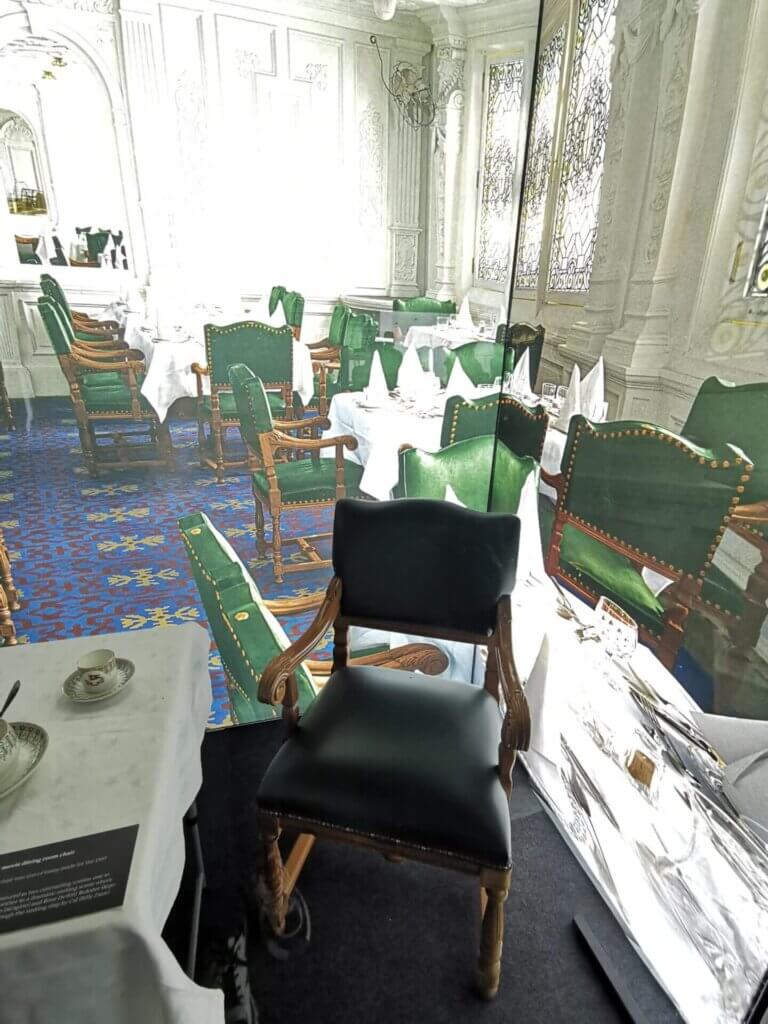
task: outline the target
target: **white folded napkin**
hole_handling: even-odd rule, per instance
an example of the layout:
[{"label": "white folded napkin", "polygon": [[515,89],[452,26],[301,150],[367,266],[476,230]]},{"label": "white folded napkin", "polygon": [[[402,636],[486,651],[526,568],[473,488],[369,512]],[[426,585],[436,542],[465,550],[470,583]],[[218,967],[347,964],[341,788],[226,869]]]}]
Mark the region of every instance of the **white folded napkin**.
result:
[{"label": "white folded napkin", "polygon": [[603,357],[601,356],[593,367],[581,382],[581,412],[588,419],[599,422],[604,419],[604,382],[605,374]]},{"label": "white folded napkin", "polygon": [[383,369],[379,352],[374,352],[370,370],[368,384],[365,390],[364,395],[367,401],[382,401],[388,399],[389,391],[385,375]]},{"label": "white folded napkin", "polygon": [[398,374],[397,385],[404,396],[414,397],[420,393],[426,386],[425,376],[417,350],[414,346],[410,346],[404,354]]},{"label": "white folded napkin", "polygon": [[558,692],[560,674],[550,666],[549,637],[545,634],[543,638],[541,648],[525,685],[525,694],[529,707],[531,723],[531,732],[529,748],[556,765],[560,763],[560,724],[562,701],[561,696]]},{"label": "white folded napkin", "polygon": [[472,399],[477,393],[477,389],[464,370],[460,360],[456,358],[452,367],[445,393],[446,400],[457,395],[467,399]]},{"label": "white folded napkin", "polygon": [[467,294],[462,303],[459,312],[456,318],[455,325],[458,328],[470,330],[474,330],[474,324],[470,310],[469,298]]},{"label": "white folded napkin", "polygon": [[578,364],[574,364],[566,397],[562,408],[555,425],[560,430],[567,433],[571,417],[581,413],[581,384],[580,369]]},{"label": "white folded napkin", "polygon": [[529,350],[526,346],[521,357],[515,365],[513,370],[511,388],[513,395],[528,396],[531,390],[530,381],[530,359]]},{"label": "white folded napkin", "polygon": [[757,752],[768,748],[768,721],[745,719],[694,711],[692,717],[709,743],[715,748],[722,759],[728,764],[738,761]]},{"label": "white folded napkin", "polygon": [[35,254],[40,260],[43,265],[49,265],[50,256],[46,239],[44,234],[40,234],[35,250]]}]

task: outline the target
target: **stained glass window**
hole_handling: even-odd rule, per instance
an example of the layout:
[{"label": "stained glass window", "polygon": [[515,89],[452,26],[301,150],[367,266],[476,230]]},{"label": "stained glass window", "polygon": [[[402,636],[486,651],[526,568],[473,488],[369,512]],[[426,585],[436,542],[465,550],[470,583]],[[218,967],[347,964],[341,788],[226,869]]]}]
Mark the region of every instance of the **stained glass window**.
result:
[{"label": "stained glass window", "polygon": [[768,196],[765,203],[749,278],[749,294],[754,297],[768,297]]},{"label": "stained glass window", "polygon": [[549,186],[558,96],[566,29],[563,24],[542,50],[538,65],[535,94],[535,103],[523,201],[516,281],[517,287],[535,289],[538,283],[546,205]]},{"label": "stained glass window", "polygon": [[485,141],[482,162],[482,180],[479,219],[476,277],[481,281],[501,285],[506,285],[510,264],[510,251],[515,208],[514,193],[522,101],[524,60],[520,59],[495,62],[489,65]]},{"label": "stained glass window", "polygon": [[582,291],[588,290],[595,246],[611,86],[611,65],[617,0],[580,0],[572,77],[568,101],[562,163],[551,250],[549,288],[553,290]]}]

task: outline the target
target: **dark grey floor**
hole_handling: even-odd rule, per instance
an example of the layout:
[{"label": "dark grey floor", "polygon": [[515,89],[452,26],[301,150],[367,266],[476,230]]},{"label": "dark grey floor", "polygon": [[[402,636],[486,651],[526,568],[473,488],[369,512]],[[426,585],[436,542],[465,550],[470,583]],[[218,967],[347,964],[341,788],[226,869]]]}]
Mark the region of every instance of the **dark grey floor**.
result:
[{"label": "dark grey floor", "polygon": [[[610,953],[628,989],[651,1024],[679,1020],[558,834],[518,768],[511,807],[515,861],[513,887],[507,904],[502,985],[498,999],[489,1005],[477,1000],[470,988],[477,938],[477,891],[473,881],[445,870],[407,863],[393,864],[376,855],[335,844],[317,843],[301,876],[300,887],[311,913],[311,941],[288,946],[287,959],[275,959],[260,938],[257,922],[250,922],[251,979],[263,1024],[442,1024],[459,1020],[468,1024],[532,1024],[536,1022],[613,1022],[627,1019],[571,925],[574,913],[582,913]],[[204,926],[228,930],[245,907],[238,889],[255,867],[257,852],[254,807],[257,784],[279,741],[278,723],[227,730],[207,735],[203,748],[204,784],[198,801],[209,886],[204,905]],[[183,890],[168,929],[169,943],[182,945],[187,895]],[[201,960],[205,958],[206,935],[202,935]]]}]

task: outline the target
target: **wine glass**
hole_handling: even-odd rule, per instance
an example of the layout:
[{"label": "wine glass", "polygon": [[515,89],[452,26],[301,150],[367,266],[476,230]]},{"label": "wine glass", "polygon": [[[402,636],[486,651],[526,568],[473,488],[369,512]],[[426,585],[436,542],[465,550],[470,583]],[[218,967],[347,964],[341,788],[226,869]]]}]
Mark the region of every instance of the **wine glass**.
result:
[{"label": "wine glass", "polygon": [[558,408],[561,408],[567,396],[568,392],[568,386],[563,385],[559,385],[556,390],[556,396],[555,401]]},{"label": "wine glass", "polygon": [[545,404],[547,404],[554,408],[556,404],[557,388],[556,384],[547,382],[542,384],[541,397]]}]

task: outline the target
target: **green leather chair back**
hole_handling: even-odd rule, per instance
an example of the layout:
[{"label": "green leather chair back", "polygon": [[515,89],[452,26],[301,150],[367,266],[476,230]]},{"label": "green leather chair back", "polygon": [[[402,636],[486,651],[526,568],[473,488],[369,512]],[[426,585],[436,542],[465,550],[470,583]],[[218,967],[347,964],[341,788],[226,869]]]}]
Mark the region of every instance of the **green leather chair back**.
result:
[{"label": "green leather chair back", "polygon": [[540,463],[547,429],[549,422],[546,409],[543,405],[530,406],[520,400],[504,394],[499,402],[501,407],[498,424],[498,437],[511,451],[520,456],[530,456]]},{"label": "green leather chair back", "polygon": [[394,493],[396,497],[444,499],[447,486],[451,487],[458,500],[471,510],[484,512],[488,510],[492,466],[495,452],[496,463],[493,475],[494,497],[490,507],[493,512],[516,514],[522,489],[530,473],[536,470],[535,461],[529,458],[518,458],[503,445],[497,445],[494,435],[484,435],[457,442],[432,454],[418,449],[407,450],[399,454],[399,480]]},{"label": "green leather chair back", "polygon": [[391,343],[375,342],[367,348],[360,350],[351,350],[345,347],[341,350],[341,365],[339,379],[342,390],[361,391],[368,385],[374,353],[379,353],[384,374],[390,391],[396,387],[398,374],[404,354]]},{"label": "green leather chair back", "polygon": [[337,303],[334,307],[329,328],[328,339],[329,346],[336,347],[340,347],[343,343],[346,327],[351,311],[348,306],[342,303]]},{"label": "green leather chair back", "polygon": [[21,240],[16,236],[16,245],[19,261],[23,264],[41,265],[42,261],[35,251],[37,246],[37,240],[31,241]]},{"label": "green leather chair back", "polygon": [[[199,512],[180,518],[179,526],[210,628],[230,684],[229,691],[232,719],[238,725],[274,717],[275,709],[258,703],[257,692],[261,673],[270,660],[286,648],[290,642],[280,624],[268,608],[246,567],[204,514]],[[296,672],[300,705],[304,710],[316,693],[314,681],[306,667],[300,666]]]},{"label": "green leather chair back", "polygon": [[284,311],[286,322],[289,326],[298,328],[302,326],[305,299],[300,293],[293,291],[285,293],[282,298],[282,303]]},{"label": "green leather chair back", "polygon": [[442,301],[423,296],[418,296],[409,298],[398,298],[393,301],[393,311],[398,312],[427,313],[434,313],[440,315],[450,315],[456,313],[456,305],[454,301]]},{"label": "green leather chair back", "polygon": [[287,290],[283,285],[278,285],[271,288],[268,306],[270,317],[274,314],[278,305],[281,301]]},{"label": "green leather chair back", "polygon": [[266,392],[263,383],[247,365],[235,364],[229,369],[229,382],[232,389],[238,416],[241,435],[245,444],[254,452],[259,453],[259,435],[274,430],[274,423]]},{"label": "green leather chair back", "polygon": [[342,344],[344,348],[355,349],[365,349],[374,343],[377,335],[377,328],[376,321],[370,316],[366,314],[355,314],[350,311],[344,332]]},{"label": "green leather chair back", "polygon": [[506,344],[509,349],[514,352],[515,363],[519,360],[526,348],[529,350],[530,380],[531,389],[535,390],[543,350],[545,335],[545,329],[543,324],[534,325],[526,322],[521,322],[510,325],[498,324],[496,332],[496,342]]},{"label": "green leather chair back", "polygon": [[44,295],[38,298],[38,309],[46,329],[51,345],[58,356],[67,356],[71,353],[73,337],[71,326],[62,317],[57,303],[50,296]]},{"label": "green leather chair back", "polygon": [[440,446],[444,448],[457,442],[473,437],[495,434],[496,430],[499,398],[496,394],[488,397],[469,401],[459,396],[452,396],[446,403],[442,426]]},{"label": "green leather chair back", "polygon": [[636,421],[616,421],[605,424],[595,424],[577,415],[571,421],[562,464],[564,481],[557,507],[578,518],[580,525],[595,528],[618,542],[683,574],[702,575],[714,552],[743,477],[748,475],[750,463],[744,453],[728,443],[712,449],[698,447],[681,437],[652,424]]},{"label": "green leather chair back", "polygon": [[48,274],[42,274],[40,279],[41,289],[45,295],[53,299],[63,312],[67,320],[71,322],[71,308],[67,299],[64,291],[56,279],[52,276]]},{"label": "green leather chair back", "polygon": [[686,439],[706,447],[713,447],[727,443],[733,444],[744,451],[756,467],[740,501],[743,505],[768,499],[768,383],[760,382],[738,385],[712,377],[704,381],[694,401],[681,432]]},{"label": "green leather chair back", "polygon": [[249,367],[267,384],[292,384],[293,372],[293,337],[289,326],[277,328],[253,321],[243,321],[224,326],[209,324],[204,325],[206,356],[212,387],[229,387],[229,368],[236,363],[242,363]]},{"label": "green leather chair back", "polygon": [[466,373],[474,385],[493,384],[495,379],[503,375],[505,347],[492,342],[471,342],[447,353],[441,375],[443,385],[447,384],[454,363],[457,357]]},{"label": "green leather chair back", "polygon": [[104,252],[110,235],[110,231],[102,229],[97,231],[88,233],[86,240],[89,258],[90,262],[98,262],[99,256]]}]

